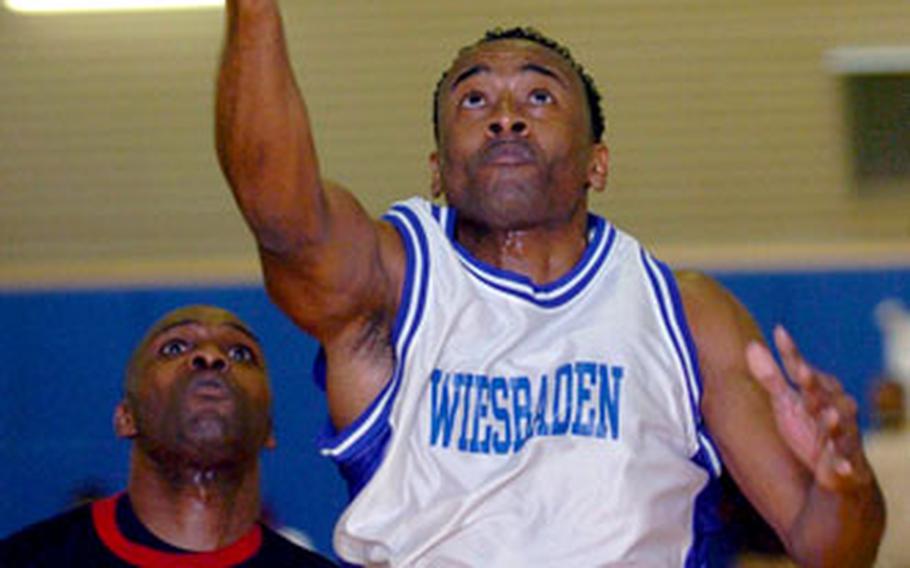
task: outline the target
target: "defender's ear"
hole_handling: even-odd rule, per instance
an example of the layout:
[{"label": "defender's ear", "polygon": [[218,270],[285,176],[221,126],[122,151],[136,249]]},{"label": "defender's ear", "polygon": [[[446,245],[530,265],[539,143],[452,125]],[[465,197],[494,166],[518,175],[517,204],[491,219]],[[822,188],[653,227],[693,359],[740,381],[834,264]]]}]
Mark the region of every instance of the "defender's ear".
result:
[{"label": "defender's ear", "polygon": [[131,439],[135,437],[138,433],[134,417],[130,408],[126,401],[122,401],[116,406],[113,417],[113,424],[116,435],[121,438]]},{"label": "defender's ear", "polygon": [[265,449],[272,450],[277,446],[277,441],[274,434],[274,430],[272,417],[270,415],[268,426],[268,434],[263,446]]},{"label": "defender's ear", "polygon": [[588,183],[590,188],[596,191],[600,192],[604,191],[607,183],[609,170],[609,151],[606,145],[602,143],[597,143],[594,147],[588,173]]},{"label": "defender's ear", "polygon": [[443,192],[441,180],[440,167],[438,153],[437,151],[432,151],[429,157],[429,164],[431,175],[431,194],[433,199],[440,197]]}]

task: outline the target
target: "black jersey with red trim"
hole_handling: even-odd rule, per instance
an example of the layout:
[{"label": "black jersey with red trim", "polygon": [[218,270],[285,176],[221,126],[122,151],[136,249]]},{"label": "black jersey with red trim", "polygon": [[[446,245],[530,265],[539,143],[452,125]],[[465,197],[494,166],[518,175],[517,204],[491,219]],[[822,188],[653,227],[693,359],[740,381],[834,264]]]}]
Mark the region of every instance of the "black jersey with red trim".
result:
[{"label": "black jersey with red trim", "polygon": [[134,512],[126,494],[119,494],[74,509],[28,527],[0,541],[0,568],[33,568],[79,566],[106,568],[137,566],[153,568],[175,567],[198,568],[211,568],[233,566],[250,568],[257,567],[311,567],[318,568],[336,566],[332,562],[290,541],[265,525],[257,523],[243,536],[231,545],[214,551],[196,552],[179,549],[160,540],[140,523]]}]

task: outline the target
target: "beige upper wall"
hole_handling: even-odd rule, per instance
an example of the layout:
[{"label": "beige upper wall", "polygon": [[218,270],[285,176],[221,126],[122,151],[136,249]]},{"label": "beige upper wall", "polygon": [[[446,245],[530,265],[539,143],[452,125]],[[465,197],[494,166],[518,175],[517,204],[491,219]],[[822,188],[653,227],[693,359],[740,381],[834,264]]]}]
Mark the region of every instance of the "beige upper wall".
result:
[{"label": "beige upper wall", "polygon": [[[858,197],[851,186],[839,79],[824,66],[825,51],[839,46],[910,45],[910,4],[906,0],[720,1],[505,1],[471,5],[453,1],[418,2],[411,0],[308,2],[283,2],[293,60],[314,120],[324,173],[350,186],[376,214],[396,199],[427,191],[427,156],[432,147],[429,107],[432,86],[457,49],[493,25],[532,24],[567,44],[597,81],[605,97],[613,164],[608,193],[594,197],[593,207],[673,261],[706,265],[733,262],[803,262],[807,256],[833,262],[871,259],[910,263],[910,186],[903,197]],[[214,74],[222,30],[221,11],[108,15],[26,16],[0,12],[0,284],[29,281],[160,280],[257,277],[252,241],[232,203],[214,159],[212,114]]]}]

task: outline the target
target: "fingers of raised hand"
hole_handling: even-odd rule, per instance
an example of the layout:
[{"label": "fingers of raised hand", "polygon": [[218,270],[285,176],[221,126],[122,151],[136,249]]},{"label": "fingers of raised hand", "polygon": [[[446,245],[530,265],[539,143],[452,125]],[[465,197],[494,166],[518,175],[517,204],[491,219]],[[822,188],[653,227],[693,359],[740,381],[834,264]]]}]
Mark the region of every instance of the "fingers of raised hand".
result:
[{"label": "fingers of raised hand", "polygon": [[833,396],[841,395],[844,391],[842,386],[838,379],[831,375],[820,371],[815,371],[818,383],[826,392]]},{"label": "fingers of raised hand", "polygon": [[799,351],[795,342],[783,326],[778,325],[774,331],[774,339],[787,374],[798,386],[805,405],[808,412],[815,416],[836,397],[843,394],[843,390],[839,381],[831,375],[817,370],[807,362]]},{"label": "fingers of raised hand", "polygon": [[820,414],[828,405],[830,401],[830,396],[824,391],[816,387],[814,382],[808,387],[801,387],[800,392],[800,396],[803,405],[807,412],[813,417],[818,419]]},{"label": "fingers of raised hand", "polygon": [[777,325],[773,332],[775,344],[780,354],[782,363],[789,377],[793,380],[803,389],[811,389],[816,387],[815,373],[811,366],[807,363],[802,355],[799,351],[795,342],[790,335],[782,325]]},{"label": "fingers of raised hand", "polygon": [[746,359],[750,372],[772,397],[784,396],[791,390],[773,356],[768,348],[760,342],[754,341],[746,347]]},{"label": "fingers of raised hand", "polygon": [[838,380],[831,375],[811,369],[808,373],[799,378],[800,394],[804,406],[809,414],[817,418],[824,409],[832,407],[855,423],[856,411],[856,402],[844,392]]},{"label": "fingers of raised hand", "polygon": [[[817,417],[822,410],[833,405],[841,411],[846,411],[849,404],[855,405],[849,397],[845,395],[838,381],[833,376],[813,370],[808,376],[804,376],[799,380],[800,394],[805,408],[812,416]],[[855,417],[855,408],[851,413],[851,417]]]},{"label": "fingers of raised hand", "polygon": [[872,472],[861,452],[856,452],[852,454],[846,454],[838,449],[833,441],[829,440],[823,451],[815,472],[816,479],[824,487],[831,490],[842,490],[868,483],[872,478]]},{"label": "fingers of raised hand", "polygon": [[[847,394],[840,383],[834,376],[817,370],[805,360],[791,336],[781,325],[774,329],[774,342],[780,354],[783,368],[799,388],[798,395],[793,395],[814,424],[819,452],[816,473],[819,480],[833,488],[865,481],[871,475],[863,455],[861,437],[857,421],[857,405],[854,399]],[[769,361],[761,361],[765,367],[771,367],[780,372],[766,348],[762,354],[767,354]],[[768,379],[763,380],[750,360],[750,368],[762,384],[769,383]],[[765,375],[770,377],[770,371],[765,370]],[[781,378],[780,383],[785,384],[785,380]],[[774,388],[781,388],[776,382]]]},{"label": "fingers of raised hand", "polygon": [[842,455],[837,449],[833,441],[828,440],[822,451],[818,466],[816,470],[816,477],[820,483],[830,489],[836,489],[843,484],[844,478],[850,478],[854,472],[854,468],[851,462]]},{"label": "fingers of raised hand", "polygon": [[870,475],[863,456],[861,439],[856,418],[857,406],[856,401],[842,392],[833,396],[831,401],[819,413],[818,417],[822,439],[822,453],[817,473],[819,480],[834,487],[840,486],[845,483],[865,482]]},{"label": "fingers of raised hand", "polygon": [[860,437],[857,421],[857,405],[853,398],[843,394],[834,397],[830,404],[826,406],[822,413],[824,429],[828,436],[834,440],[840,450],[850,452],[858,450]]}]

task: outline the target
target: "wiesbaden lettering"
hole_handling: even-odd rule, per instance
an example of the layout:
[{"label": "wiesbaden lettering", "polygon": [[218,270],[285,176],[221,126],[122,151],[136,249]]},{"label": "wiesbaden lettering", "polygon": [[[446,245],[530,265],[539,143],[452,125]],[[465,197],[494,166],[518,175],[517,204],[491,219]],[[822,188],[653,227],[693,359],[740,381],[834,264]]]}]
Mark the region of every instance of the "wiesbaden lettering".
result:
[{"label": "wiesbaden lettering", "polygon": [[431,416],[430,445],[471,453],[504,454],[518,452],[531,437],[566,436],[590,437],[616,440],[620,434],[620,402],[624,368],[620,366],[584,361],[559,365],[552,373],[541,374],[536,382],[525,376],[493,376],[471,372],[434,370],[431,374],[430,412]]}]

